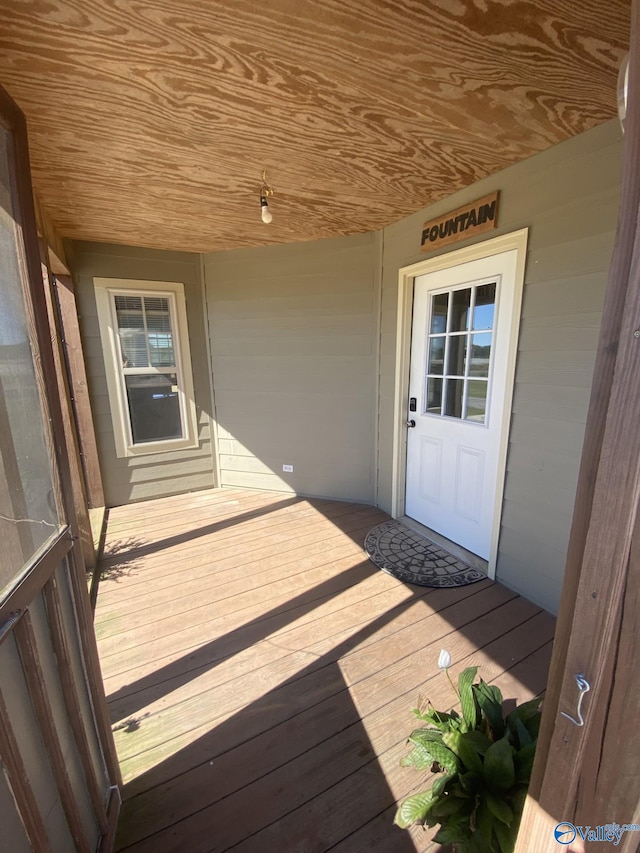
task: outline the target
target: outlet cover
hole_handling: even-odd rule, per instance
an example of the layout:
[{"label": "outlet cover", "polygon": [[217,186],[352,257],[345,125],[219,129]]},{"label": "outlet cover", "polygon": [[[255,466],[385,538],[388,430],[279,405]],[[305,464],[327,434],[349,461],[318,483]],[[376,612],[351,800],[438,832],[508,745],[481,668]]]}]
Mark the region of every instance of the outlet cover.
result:
[{"label": "outlet cover", "polygon": [[295,467],[291,464],[283,464],[282,468],[283,472],[293,472]]}]

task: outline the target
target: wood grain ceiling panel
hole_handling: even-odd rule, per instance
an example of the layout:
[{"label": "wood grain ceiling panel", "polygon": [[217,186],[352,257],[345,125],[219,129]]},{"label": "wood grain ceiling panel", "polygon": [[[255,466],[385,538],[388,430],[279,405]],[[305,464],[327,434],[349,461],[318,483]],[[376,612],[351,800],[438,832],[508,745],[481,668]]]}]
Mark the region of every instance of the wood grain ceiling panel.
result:
[{"label": "wood grain ceiling panel", "polygon": [[[584,0],[407,0],[223,0],[0,0],[0,80],[28,115],[35,190],[54,225],[67,237],[180,250],[204,251],[328,237],[378,229],[481,178],[615,116],[617,66],[628,47],[630,0]],[[274,220],[268,227],[260,223],[258,190],[263,167],[277,192],[271,201]]]}]

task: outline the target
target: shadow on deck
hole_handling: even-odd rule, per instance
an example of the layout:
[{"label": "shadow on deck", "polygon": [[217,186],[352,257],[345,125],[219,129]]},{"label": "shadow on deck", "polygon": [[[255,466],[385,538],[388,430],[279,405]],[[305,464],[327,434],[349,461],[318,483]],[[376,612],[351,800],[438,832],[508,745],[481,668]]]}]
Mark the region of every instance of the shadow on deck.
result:
[{"label": "shadow on deck", "polygon": [[420,786],[419,774],[400,766],[419,694],[427,694],[436,707],[452,704],[451,689],[435,664],[441,646],[451,651],[453,677],[466,666],[478,664],[485,681],[497,681],[507,699],[522,701],[544,690],[554,629],[553,617],[500,585],[485,581],[455,589],[408,587],[376,569],[365,557],[361,545],[368,530],[388,517],[372,507],[264,493],[217,490],[122,507],[110,511],[96,618],[103,673],[125,785],[117,849],[140,853],[236,851],[412,853],[440,849],[423,830],[401,831],[392,825],[396,801]]}]

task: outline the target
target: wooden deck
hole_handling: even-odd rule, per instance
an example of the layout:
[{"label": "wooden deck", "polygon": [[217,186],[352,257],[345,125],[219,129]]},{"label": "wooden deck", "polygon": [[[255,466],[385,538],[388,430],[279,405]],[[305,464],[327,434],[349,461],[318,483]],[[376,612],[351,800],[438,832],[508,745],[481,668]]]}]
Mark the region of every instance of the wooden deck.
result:
[{"label": "wooden deck", "polygon": [[103,673],[125,785],[117,849],[140,853],[207,853],[230,850],[246,853],[363,853],[404,853],[440,849],[423,830],[401,831],[392,825],[395,801],[420,786],[418,774],[399,765],[419,694],[427,694],[437,707],[452,703],[451,689],[436,663],[441,646],[452,652],[452,677],[469,664],[480,664],[483,679],[497,682],[508,699],[524,700],[544,689],[554,627],[553,617],[500,585],[485,581],[449,591],[406,586],[376,569],[365,557],[361,546],[367,530],[387,517],[371,507],[256,492],[217,490],[133,505],[110,510],[96,618]]}]

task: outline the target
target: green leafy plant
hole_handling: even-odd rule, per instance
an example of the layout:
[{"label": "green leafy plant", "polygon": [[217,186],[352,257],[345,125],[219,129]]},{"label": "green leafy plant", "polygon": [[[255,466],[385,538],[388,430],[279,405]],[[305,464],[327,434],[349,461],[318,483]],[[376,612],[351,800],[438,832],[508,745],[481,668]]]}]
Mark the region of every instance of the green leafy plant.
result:
[{"label": "green leafy plant", "polygon": [[426,709],[414,709],[414,714],[427,725],[412,732],[409,739],[412,749],[400,764],[422,771],[432,771],[432,787],[404,799],[396,810],[395,823],[404,829],[415,823],[431,827],[441,825],[434,839],[438,843],[454,846],[457,853],[509,853],[513,850],[530,778],[541,717],[541,696],[517,707],[505,717],[501,690],[481,680],[475,683],[478,667],[469,667],[460,673],[456,690],[447,671],[452,659],[443,649],[438,666],[445,671],[457,696],[461,711],[438,712],[428,702]]}]

